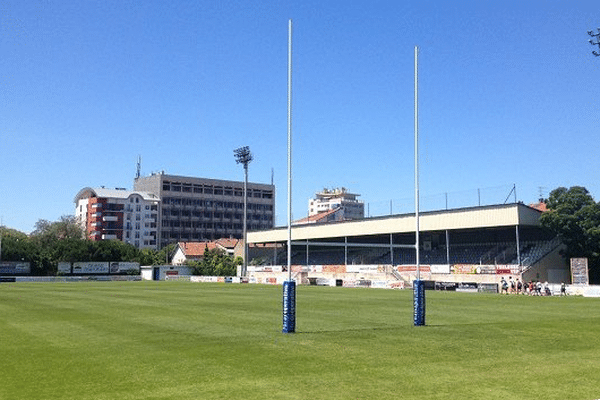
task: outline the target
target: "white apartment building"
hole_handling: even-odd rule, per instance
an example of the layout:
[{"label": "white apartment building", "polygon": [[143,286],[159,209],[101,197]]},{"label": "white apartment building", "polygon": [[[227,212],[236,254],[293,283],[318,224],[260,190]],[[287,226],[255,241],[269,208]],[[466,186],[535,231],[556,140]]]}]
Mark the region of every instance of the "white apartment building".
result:
[{"label": "white apartment building", "polygon": [[86,187],[78,192],[74,200],[76,208],[75,216],[85,230],[87,237],[94,241],[116,239],[133,245],[138,248],[147,248],[158,249],[157,235],[158,229],[158,218],[160,199],[151,193],[121,189],[94,188]]},{"label": "white apartment building", "polygon": [[320,192],[316,193],[314,199],[310,199],[308,204],[309,212],[309,216],[313,216],[330,210],[341,208],[343,211],[343,219],[346,220],[360,219],[364,218],[364,203],[356,198],[361,195],[349,193],[346,188],[342,187],[343,188],[329,189],[324,189]]}]

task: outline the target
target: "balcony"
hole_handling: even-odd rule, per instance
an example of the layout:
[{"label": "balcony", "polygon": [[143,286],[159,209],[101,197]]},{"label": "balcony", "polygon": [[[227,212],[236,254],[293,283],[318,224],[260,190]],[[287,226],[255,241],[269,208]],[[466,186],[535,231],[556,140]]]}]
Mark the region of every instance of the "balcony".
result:
[{"label": "balcony", "polygon": [[114,222],[118,221],[118,217],[116,216],[108,216],[108,215],[103,217],[103,221],[108,222]]},{"label": "balcony", "polygon": [[117,239],[117,235],[115,234],[103,234],[102,237],[103,240],[108,240]]}]

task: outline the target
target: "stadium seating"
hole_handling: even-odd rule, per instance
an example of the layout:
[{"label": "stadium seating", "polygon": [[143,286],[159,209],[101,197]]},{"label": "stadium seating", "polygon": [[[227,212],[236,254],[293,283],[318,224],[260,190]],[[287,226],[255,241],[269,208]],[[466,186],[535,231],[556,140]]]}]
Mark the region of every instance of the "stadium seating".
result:
[{"label": "stadium seating", "polygon": [[[497,242],[478,243],[476,242],[451,244],[449,261],[445,244],[441,244],[428,250],[420,249],[420,263],[433,265],[438,264],[464,264],[497,265],[518,264],[516,242],[504,241]],[[344,247],[322,247],[309,245],[308,265],[331,265],[352,264],[375,265],[383,264],[404,265],[414,265],[416,261],[416,255],[414,250],[409,248],[394,248],[392,261],[390,249],[385,247],[350,247],[346,255]],[[521,264],[528,266],[534,264],[553,250],[560,244],[557,238],[552,240],[532,240],[520,242]],[[292,254],[292,265],[307,265],[307,260],[306,250],[296,246]],[[277,258],[277,263],[281,265],[287,260],[287,252],[283,249],[278,251]],[[273,254],[268,254],[263,257],[262,264],[267,265],[273,265],[274,259]]]}]

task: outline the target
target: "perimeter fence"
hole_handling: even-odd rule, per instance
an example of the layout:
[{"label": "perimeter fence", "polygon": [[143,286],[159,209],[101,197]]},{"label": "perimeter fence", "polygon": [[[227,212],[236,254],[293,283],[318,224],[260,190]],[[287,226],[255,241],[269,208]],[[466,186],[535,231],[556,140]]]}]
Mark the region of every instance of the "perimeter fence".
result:
[{"label": "perimeter fence", "polygon": [[38,283],[47,282],[73,282],[96,281],[141,281],[141,276],[137,275],[126,275],[121,276],[17,276],[9,277],[16,282],[40,282]]},{"label": "perimeter fence", "polygon": [[[420,211],[433,211],[491,205],[517,203],[516,189],[515,185],[504,185],[500,186],[451,192],[429,195],[424,194],[420,195],[419,204]],[[367,199],[363,199],[365,206],[365,218],[376,217],[391,215],[414,213],[415,209],[414,195],[413,197],[398,198],[386,200],[371,201]]]}]

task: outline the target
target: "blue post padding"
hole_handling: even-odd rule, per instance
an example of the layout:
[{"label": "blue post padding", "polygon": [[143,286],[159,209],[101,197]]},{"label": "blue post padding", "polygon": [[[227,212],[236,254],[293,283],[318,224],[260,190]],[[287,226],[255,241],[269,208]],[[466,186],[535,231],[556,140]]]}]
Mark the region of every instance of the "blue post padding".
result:
[{"label": "blue post padding", "polygon": [[283,284],[283,333],[295,333],[295,305],[296,281],[285,281]]},{"label": "blue post padding", "polygon": [[413,282],[414,294],[414,326],[421,326],[425,325],[425,288],[424,281],[420,280],[416,280]]}]

